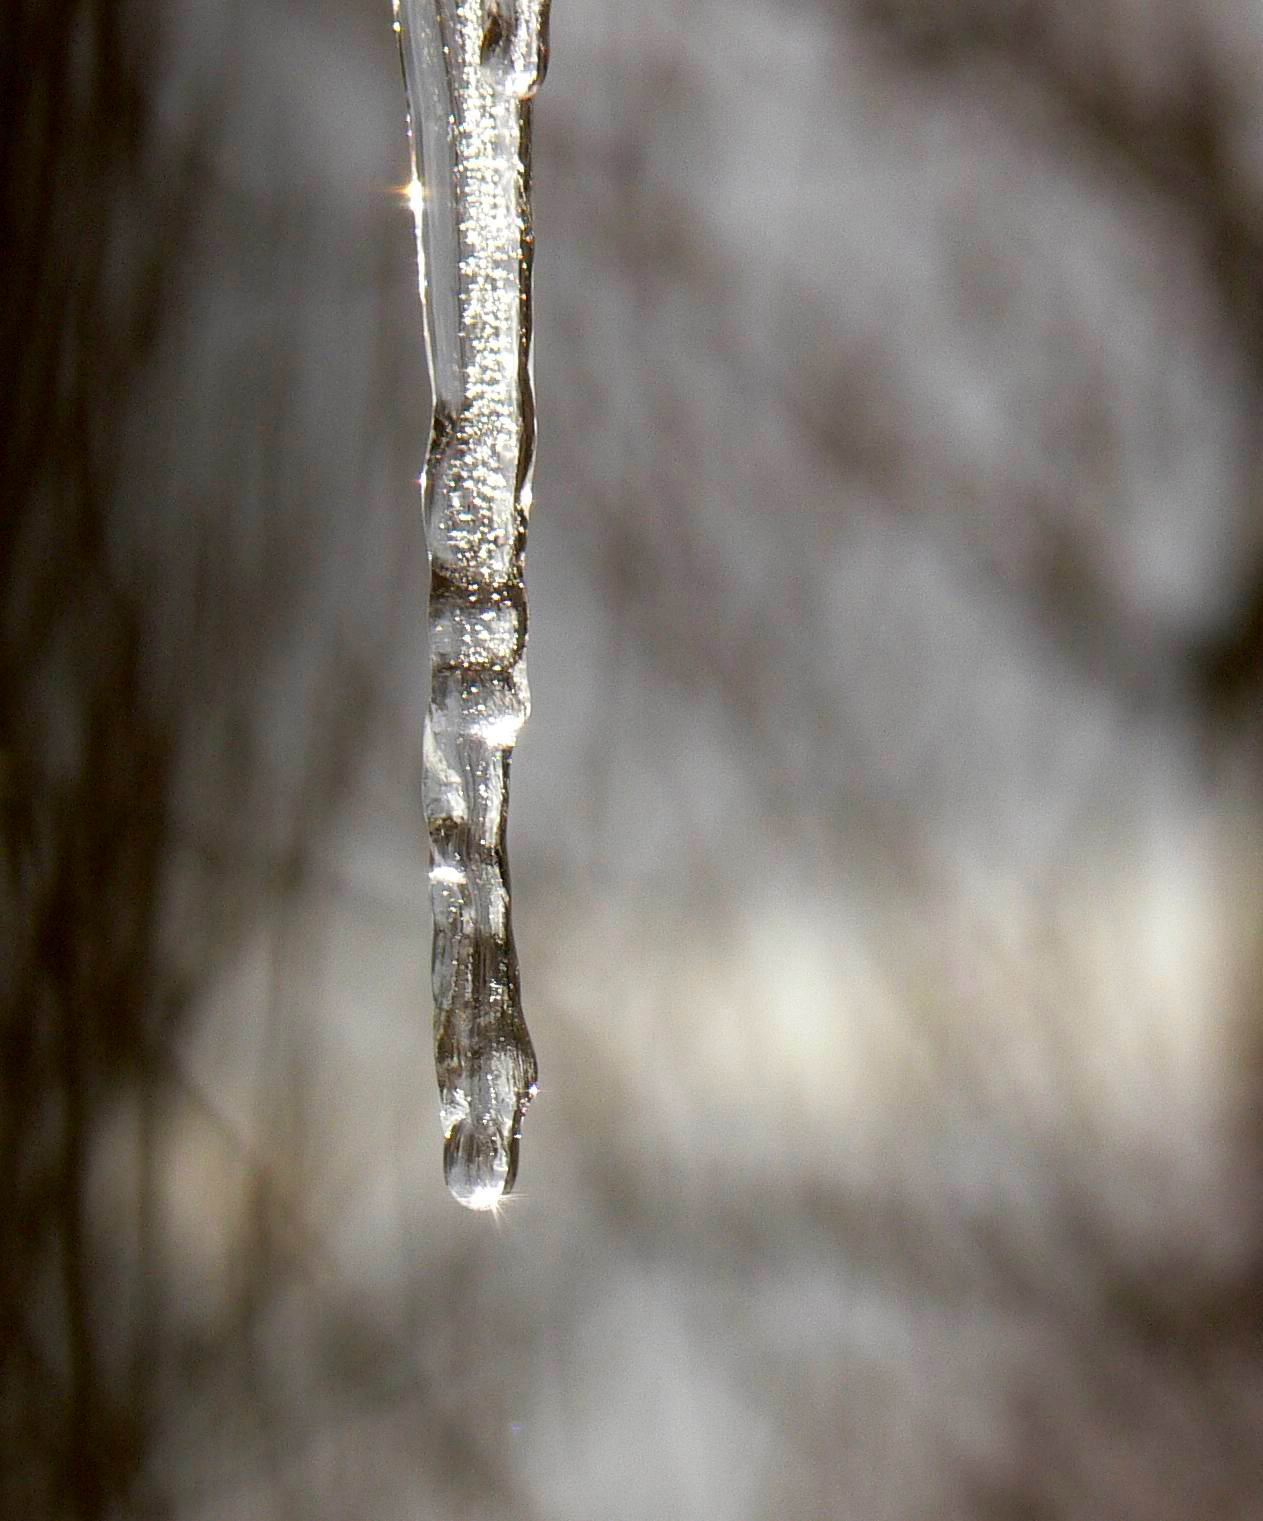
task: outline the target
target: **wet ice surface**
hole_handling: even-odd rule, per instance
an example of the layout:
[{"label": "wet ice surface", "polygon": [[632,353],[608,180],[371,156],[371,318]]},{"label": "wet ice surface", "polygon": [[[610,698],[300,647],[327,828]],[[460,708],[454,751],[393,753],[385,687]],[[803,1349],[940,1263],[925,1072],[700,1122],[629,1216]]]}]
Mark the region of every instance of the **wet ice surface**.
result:
[{"label": "wet ice surface", "polygon": [[511,920],[506,848],[509,761],[529,709],[523,559],[530,504],[534,435],[531,353],[530,99],[545,69],[547,7],[543,0],[406,0],[395,11],[409,99],[419,257],[435,412],[422,489],[430,566],[431,703],[425,733],[423,793],[431,850],[435,1043],[448,1187],[458,1201],[473,1209],[491,1209],[514,1184],[522,1113],[536,1089],[537,1064],[523,1017]]}]

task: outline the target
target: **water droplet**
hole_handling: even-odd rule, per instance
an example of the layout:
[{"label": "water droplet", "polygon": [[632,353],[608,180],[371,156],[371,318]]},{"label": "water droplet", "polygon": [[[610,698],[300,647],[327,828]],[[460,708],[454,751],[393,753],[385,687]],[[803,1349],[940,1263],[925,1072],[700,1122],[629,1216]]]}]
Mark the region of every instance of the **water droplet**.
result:
[{"label": "water droplet", "polygon": [[490,1126],[480,1127],[468,1119],[461,1119],[451,1131],[444,1148],[444,1174],[448,1189],[457,1201],[471,1210],[480,1211],[494,1209],[511,1190],[516,1176],[519,1140],[516,1134],[503,1138]]}]

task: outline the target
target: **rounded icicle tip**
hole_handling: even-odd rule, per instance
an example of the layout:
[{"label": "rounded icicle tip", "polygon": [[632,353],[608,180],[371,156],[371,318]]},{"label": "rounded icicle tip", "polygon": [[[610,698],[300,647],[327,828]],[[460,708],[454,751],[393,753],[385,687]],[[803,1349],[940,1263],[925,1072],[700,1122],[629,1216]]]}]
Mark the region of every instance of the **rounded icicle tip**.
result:
[{"label": "rounded icicle tip", "polygon": [[449,1191],[459,1204],[476,1211],[492,1211],[512,1189],[517,1170],[519,1140],[515,1133],[503,1138],[491,1125],[478,1126],[468,1117],[459,1119],[447,1137],[444,1150],[444,1177]]}]

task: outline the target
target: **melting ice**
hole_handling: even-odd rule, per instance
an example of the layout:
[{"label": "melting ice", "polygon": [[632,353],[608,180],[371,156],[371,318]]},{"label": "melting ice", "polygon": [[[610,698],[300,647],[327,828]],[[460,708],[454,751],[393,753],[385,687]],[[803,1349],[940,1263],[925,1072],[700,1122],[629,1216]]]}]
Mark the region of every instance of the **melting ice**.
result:
[{"label": "melting ice", "polygon": [[423,793],[431,856],[435,1046],[448,1188],[463,1205],[491,1209],[514,1184],[523,1112],[536,1088],[537,1062],[521,1010],[518,966],[511,927],[506,832],[510,756],[530,706],[525,664],[526,610],[523,568],[535,436],[531,336],[530,104],[546,65],[547,0],[396,0],[395,17],[408,97],[421,287],[434,406],[433,424],[422,483],[430,569],[431,698],[424,740]]}]

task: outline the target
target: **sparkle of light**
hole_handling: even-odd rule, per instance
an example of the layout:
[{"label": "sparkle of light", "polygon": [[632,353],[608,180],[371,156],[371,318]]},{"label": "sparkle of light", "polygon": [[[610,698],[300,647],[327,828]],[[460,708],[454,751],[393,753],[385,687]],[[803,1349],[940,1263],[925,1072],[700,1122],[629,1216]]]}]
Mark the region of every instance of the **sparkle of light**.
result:
[{"label": "sparkle of light", "polygon": [[415,218],[420,219],[425,201],[425,190],[421,181],[414,176],[399,192],[402,198],[407,201]]}]

